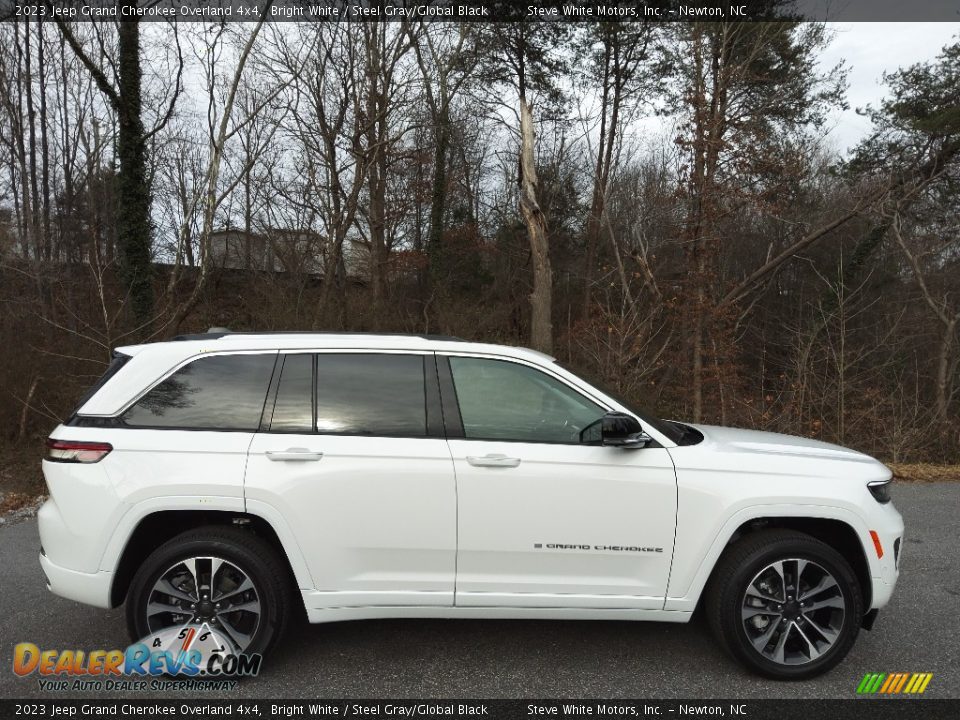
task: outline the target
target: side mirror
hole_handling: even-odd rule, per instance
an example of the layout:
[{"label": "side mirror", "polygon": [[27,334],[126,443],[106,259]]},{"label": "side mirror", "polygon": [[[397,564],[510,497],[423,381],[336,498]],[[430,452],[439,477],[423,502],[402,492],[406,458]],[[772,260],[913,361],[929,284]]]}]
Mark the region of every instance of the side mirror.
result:
[{"label": "side mirror", "polygon": [[624,413],[616,412],[609,412],[601,418],[601,437],[603,445],[631,449],[637,449],[645,447],[652,441],[651,437],[644,432],[639,422],[633,417]]}]

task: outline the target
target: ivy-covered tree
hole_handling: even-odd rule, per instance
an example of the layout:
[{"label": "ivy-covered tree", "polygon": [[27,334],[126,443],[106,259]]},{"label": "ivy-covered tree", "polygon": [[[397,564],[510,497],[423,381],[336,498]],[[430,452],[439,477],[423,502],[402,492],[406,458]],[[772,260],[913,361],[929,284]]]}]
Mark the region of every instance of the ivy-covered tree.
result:
[{"label": "ivy-covered tree", "polygon": [[[62,35],[73,51],[87,69],[117,116],[117,159],[119,170],[116,180],[116,205],[114,209],[120,274],[128,294],[135,324],[144,331],[150,326],[154,313],[152,247],[151,191],[147,169],[147,141],[170,120],[181,87],[182,57],[180,61],[168,108],[159,123],[151,131],[146,130],[143,117],[143,76],[139,19],[125,20],[116,24],[116,59],[112,78],[107,76],[102,64],[94,60],[74,33],[69,23],[57,16],[54,20]],[[122,0],[121,4],[128,12],[123,16],[136,18],[137,0]]]}]

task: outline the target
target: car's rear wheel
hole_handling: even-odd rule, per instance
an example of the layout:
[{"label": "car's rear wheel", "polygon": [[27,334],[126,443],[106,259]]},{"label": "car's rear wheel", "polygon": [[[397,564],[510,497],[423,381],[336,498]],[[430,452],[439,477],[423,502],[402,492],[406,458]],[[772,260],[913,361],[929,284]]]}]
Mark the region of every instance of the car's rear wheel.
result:
[{"label": "car's rear wheel", "polygon": [[188,626],[209,627],[232,652],[262,653],[269,649],[281,635],[290,615],[290,583],[284,572],[286,565],[269,544],[249,532],[232,527],[210,526],[176,536],[149,555],[133,578],[126,603],[128,629],[132,640],[161,636]]},{"label": "car's rear wheel", "polygon": [[708,619],[715,634],[726,650],[753,671],[776,679],[801,679],[816,676],[831,669],[845,657],[856,639],[863,614],[862,592],[852,567],[835,549],[808,535],[794,531],[767,530],[747,535],[729,547],[716,566],[706,596]]}]

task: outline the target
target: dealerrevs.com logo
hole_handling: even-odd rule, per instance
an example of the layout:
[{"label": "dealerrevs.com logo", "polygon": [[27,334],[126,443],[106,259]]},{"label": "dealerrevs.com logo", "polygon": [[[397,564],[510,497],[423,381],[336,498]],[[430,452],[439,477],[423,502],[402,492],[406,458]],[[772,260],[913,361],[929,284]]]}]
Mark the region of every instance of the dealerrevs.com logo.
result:
[{"label": "dealerrevs.com logo", "polygon": [[858,685],[856,692],[862,695],[871,695],[875,694],[888,695],[908,694],[913,695],[923,694],[933,677],[933,673],[867,673]]},{"label": "dealerrevs.com logo", "polygon": [[20,677],[37,676],[41,690],[57,691],[70,690],[162,690],[172,682],[182,684],[184,680],[190,681],[191,689],[225,689],[224,684],[231,686],[230,678],[258,675],[262,660],[262,655],[237,652],[234,645],[207,625],[169,628],[122,649],[84,651],[42,649],[33,643],[23,642],[14,647],[13,672]]}]

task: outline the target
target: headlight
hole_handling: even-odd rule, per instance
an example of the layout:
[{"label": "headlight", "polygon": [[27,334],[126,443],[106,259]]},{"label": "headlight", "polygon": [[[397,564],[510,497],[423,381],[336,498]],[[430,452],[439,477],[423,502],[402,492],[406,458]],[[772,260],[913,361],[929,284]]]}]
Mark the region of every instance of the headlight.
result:
[{"label": "headlight", "polygon": [[877,501],[882,504],[890,503],[891,499],[891,494],[892,478],[891,480],[870,482],[867,486],[869,491]]}]

